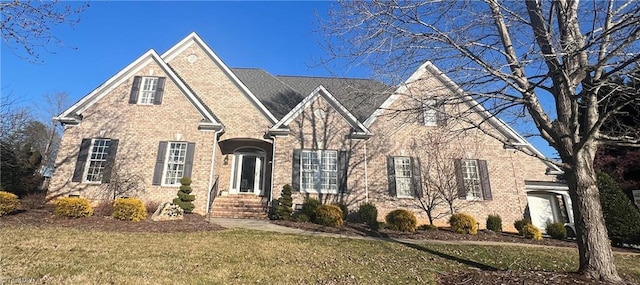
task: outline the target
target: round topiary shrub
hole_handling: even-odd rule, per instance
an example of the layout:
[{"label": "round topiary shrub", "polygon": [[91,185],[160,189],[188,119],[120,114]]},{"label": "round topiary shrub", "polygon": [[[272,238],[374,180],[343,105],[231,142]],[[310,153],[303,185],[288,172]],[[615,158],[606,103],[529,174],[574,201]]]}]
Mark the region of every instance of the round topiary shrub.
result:
[{"label": "round topiary shrub", "polygon": [[181,185],[177,194],[178,198],[173,199],[173,203],[178,205],[183,209],[185,213],[191,213],[196,206],[192,203],[195,199],[195,195],[190,194],[192,191],[191,185],[192,181],[190,177],[184,177],[180,179]]},{"label": "round topiary shrub", "polygon": [[489,215],[486,222],[486,228],[491,231],[496,232],[502,232],[502,221],[500,216],[496,214],[494,215]]},{"label": "round topiary shrub", "polygon": [[403,209],[398,209],[390,212],[386,215],[385,220],[388,227],[393,230],[405,232],[414,232],[417,225],[417,219],[415,215],[411,212],[407,210]]},{"label": "round topiary shrub", "polygon": [[60,198],[55,201],[54,215],[64,217],[74,218],[87,217],[93,215],[93,209],[90,203],[87,199],[78,197],[63,197],[65,198]]},{"label": "round topiary shrub", "polygon": [[371,229],[376,230],[377,230],[379,225],[377,220],[378,212],[376,206],[372,203],[364,203],[359,206],[359,208],[357,214],[358,214],[359,220],[367,224]]},{"label": "round topiary shrub", "polygon": [[315,212],[318,207],[322,205],[322,204],[318,199],[312,198],[306,198],[302,205],[302,207],[300,211],[301,214],[305,214],[309,217],[311,221],[314,221],[315,216]]},{"label": "round topiary shrub", "polygon": [[523,235],[523,229],[525,225],[530,224],[532,222],[527,219],[520,219],[522,220],[517,220],[514,222],[514,226],[516,230],[517,230],[520,235]]},{"label": "round topiary shrub", "polygon": [[562,240],[567,238],[567,231],[563,223],[557,222],[553,223],[551,223],[547,224],[546,229],[547,234],[552,238]]},{"label": "round topiary shrub", "polygon": [[347,218],[348,212],[348,208],[346,204],[342,203],[333,203],[332,205],[339,207],[342,212],[343,220],[346,220]]},{"label": "round topiary shrub", "polygon": [[542,234],[539,228],[529,223],[524,226],[522,232],[523,230],[523,236],[528,239],[539,240],[543,239],[542,238]]},{"label": "round topiary shrub", "polygon": [[119,198],[114,201],[113,206],[113,212],[112,216],[117,219],[138,222],[147,218],[147,211],[142,201],[138,199],[134,198]]},{"label": "round topiary shrub", "polygon": [[0,191],[0,216],[3,216],[8,214],[14,211],[17,207],[19,203],[19,201],[18,196],[12,193],[7,192],[3,191]]},{"label": "round topiary shrub", "polygon": [[277,219],[282,219],[286,220],[290,219],[293,212],[293,208],[292,207],[293,203],[292,194],[292,188],[289,184],[283,185],[281,196],[278,200],[277,206],[276,206],[274,218]]},{"label": "round topiary shrub", "polygon": [[338,206],[332,205],[321,205],[316,209],[315,214],[315,218],[314,222],[318,224],[327,226],[336,227],[341,227],[343,224],[343,216],[342,212]]},{"label": "round topiary shrub", "polygon": [[474,235],[477,234],[478,228],[478,224],[475,218],[469,214],[463,213],[458,213],[452,215],[449,220],[449,223],[453,231],[458,233],[465,234],[470,234]]}]

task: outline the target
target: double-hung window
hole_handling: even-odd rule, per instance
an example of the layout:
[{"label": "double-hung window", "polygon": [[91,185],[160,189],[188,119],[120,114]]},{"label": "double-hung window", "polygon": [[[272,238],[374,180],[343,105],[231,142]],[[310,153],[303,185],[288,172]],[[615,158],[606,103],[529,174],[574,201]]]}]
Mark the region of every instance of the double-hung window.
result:
[{"label": "double-hung window", "polygon": [[114,163],[118,145],[118,139],[100,138],[84,138],[81,143],[72,179],[73,182],[77,182],[92,183],[96,184],[109,182],[112,168]]},{"label": "double-hung window", "polygon": [[434,99],[429,99],[422,102],[422,117],[423,121],[422,123],[426,126],[442,126],[446,124],[446,116],[444,108],[444,102]]},{"label": "double-hung window", "polygon": [[473,200],[492,200],[492,196],[487,164],[486,160],[468,159],[458,159],[454,161],[457,174],[458,186],[458,196],[460,199]]},{"label": "double-hung window", "polygon": [[387,166],[389,182],[389,190],[391,195],[400,198],[413,198],[422,196],[420,161],[417,157],[399,156],[389,156],[387,162]]},{"label": "double-hung window", "polygon": [[138,100],[138,104],[150,105],[153,104],[156,91],[157,87],[158,79],[157,77],[143,77]]},{"label": "double-hung window", "polygon": [[180,180],[184,177],[191,177],[195,150],[195,143],[178,141],[161,141],[159,143],[155,167],[153,174],[152,185],[167,186],[180,186]]},{"label": "double-hung window", "polygon": [[139,76],[135,76],[133,82],[131,89],[129,100],[129,104],[148,105],[159,105],[162,103],[164,87],[166,78],[164,77]]},{"label": "double-hung window", "polygon": [[302,191],[309,192],[332,193],[337,192],[338,186],[338,152],[334,150],[302,150],[300,160],[300,168],[301,185]]}]

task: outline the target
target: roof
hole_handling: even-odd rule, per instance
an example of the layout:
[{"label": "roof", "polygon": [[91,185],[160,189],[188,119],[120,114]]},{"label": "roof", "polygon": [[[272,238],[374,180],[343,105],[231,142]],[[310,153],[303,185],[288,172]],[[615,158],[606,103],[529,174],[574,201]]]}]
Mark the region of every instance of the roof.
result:
[{"label": "roof", "polygon": [[297,106],[302,100],[321,86],[334,96],[336,100],[355,116],[358,121],[363,122],[390,96],[393,89],[383,83],[370,79],[321,77],[301,76],[274,76],[261,69],[251,68],[231,68],[233,72],[272,113],[276,118],[281,119],[291,110]]}]

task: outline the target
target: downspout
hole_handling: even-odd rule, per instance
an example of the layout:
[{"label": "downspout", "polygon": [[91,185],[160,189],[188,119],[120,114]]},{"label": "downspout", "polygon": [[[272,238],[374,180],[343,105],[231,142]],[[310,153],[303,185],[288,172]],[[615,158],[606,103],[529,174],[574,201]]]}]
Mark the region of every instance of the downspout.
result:
[{"label": "downspout", "polygon": [[364,143],[364,167],[365,185],[365,201],[367,204],[369,199],[368,180],[368,176],[367,157],[367,140],[365,140]]},{"label": "downspout", "polygon": [[224,131],[223,127],[219,130],[215,131],[213,143],[211,162],[210,171],[210,176],[208,188],[207,203],[207,214],[210,214],[211,210],[211,193],[214,181],[213,182],[214,177],[215,161],[215,157],[216,149],[218,142],[218,135]]},{"label": "downspout", "polygon": [[272,145],[272,149],[271,170],[271,179],[269,197],[268,205],[269,209],[273,206],[272,203],[273,196],[274,182],[274,174],[275,164],[276,144],[276,137],[272,135],[270,135],[271,138],[273,142]]}]

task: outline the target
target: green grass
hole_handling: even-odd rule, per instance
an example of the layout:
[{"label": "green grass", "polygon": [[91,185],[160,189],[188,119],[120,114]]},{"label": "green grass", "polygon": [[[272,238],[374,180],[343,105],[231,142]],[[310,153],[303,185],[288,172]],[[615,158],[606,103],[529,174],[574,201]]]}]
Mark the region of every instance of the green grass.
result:
[{"label": "green grass", "polygon": [[[0,228],[0,283],[9,283],[13,280],[40,280],[50,284],[285,284],[395,284],[399,283],[422,284],[434,284],[435,273],[470,268],[528,270],[573,271],[577,270],[577,254],[575,249],[544,249],[538,248],[427,244],[415,245],[390,242],[290,235],[244,230],[231,230],[216,232],[157,234],[147,233],[125,233],[84,231],[61,228]],[[621,273],[640,279],[640,256],[616,255],[616,262]]]}]

